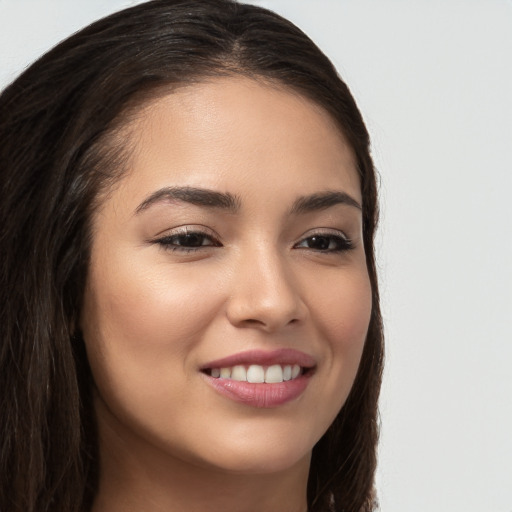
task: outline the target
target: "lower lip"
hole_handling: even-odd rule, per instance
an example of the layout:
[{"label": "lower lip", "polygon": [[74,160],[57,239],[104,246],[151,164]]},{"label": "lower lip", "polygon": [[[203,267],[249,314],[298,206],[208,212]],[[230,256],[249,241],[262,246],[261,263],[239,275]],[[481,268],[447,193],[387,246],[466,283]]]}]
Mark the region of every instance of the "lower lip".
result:
[{"label": "lower lip", "polygon": [[252,407],[261,408],[271,408],[283,405],[299,397],[305,390],[309,382],[310,375],[306,374],[289,381],[285,381],[280,383],[250,383],[243,381],[238,381],[229,379],[215,378],[204,375],[210,385],[214,387],[216,391],[232,400]]}]

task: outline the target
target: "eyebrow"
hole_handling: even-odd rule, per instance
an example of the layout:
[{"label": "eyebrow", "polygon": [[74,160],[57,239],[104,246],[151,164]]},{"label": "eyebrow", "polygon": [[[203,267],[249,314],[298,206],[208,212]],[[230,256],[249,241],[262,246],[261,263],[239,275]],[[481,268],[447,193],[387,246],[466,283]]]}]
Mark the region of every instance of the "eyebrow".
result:
[{"label": "eyebrow", "polygon": [[145,199],[137,208],[135,212],[137,215],[157,203],[173,201],[183,201],[195,205],[210,208],[225,210],[231,213],[236,213],[240,208],[241,202],[239,198],[229,193],[225,193],[202,188],[190,187],[167,187],[158,190]]},{"label": "eyebrow", "polygon": [[[202,188],[192,187],[165,187],[154,192],[141,203],[134,212],[138,214],[146,210],[155,204],[162,202],[182,201],[195,205],[210,208],[225,210],[231,213],[235,213],[240,210],[241,202],[239,198],[232,194]],[[351,206],[361,210],[361,205],[347,193],[340,191],[327,191],[299,197],[293,204],[290,210],[290,214],[304,214],[326,209],[339,204],[343,204]]]},{"label": "eyebrow", "polygon": [[323,210],[339,204],[342,204],[354,207],[362,211],[361,205],[347,193],[340,191],[326,191],[306,196],[303,196],[297,199],[292,206],[291,211],[292,214],[303,214]]}]

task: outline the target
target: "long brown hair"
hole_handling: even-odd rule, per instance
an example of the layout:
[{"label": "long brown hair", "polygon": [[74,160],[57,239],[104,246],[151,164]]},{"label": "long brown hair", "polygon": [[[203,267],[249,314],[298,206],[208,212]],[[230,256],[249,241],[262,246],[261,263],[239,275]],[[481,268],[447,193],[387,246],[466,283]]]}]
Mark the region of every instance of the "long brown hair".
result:
[{"label": "long brown hair", "polygon": [[331,427],[314,448],[308,484],[309,512],[368,512],[376,508],[373,489],[378,431],[377,404],[382,374],[383,340],[373,241],[378,216],[376,178],[369,150],[369,137],[362,118],[348,89],[328,59],[300,29],[269,10],[228,0],[154,0],[111,15],[83,29],[43,56],[2,92],[0,99],[0,382],[0,510],[10,512],[89,511],[96,490],[98,461],[94,415],[90,398],[91,379],[81,337],[76,330],[87,270],[91,235],[89,221],[99,194],[119,178],[127,152],[115,135],[130,111],[160,91],[213,76],[239,74],[277,82],[316,102],[332,115],[356,154],[363,198],[363,233],[369,274],[373,292],[373,309],[360,367],[351,393]]}]

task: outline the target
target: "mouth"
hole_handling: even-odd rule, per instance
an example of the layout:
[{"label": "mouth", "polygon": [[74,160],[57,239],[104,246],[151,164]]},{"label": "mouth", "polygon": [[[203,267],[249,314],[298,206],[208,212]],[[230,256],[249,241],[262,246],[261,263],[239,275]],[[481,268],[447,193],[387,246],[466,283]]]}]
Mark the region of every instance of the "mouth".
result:
[{"label": "mouth", "polygon": [[254,407],[263,408],[273,408],[289,402],[297,398],[305,391],[316,368],[316,361],[310,356],[302,352],[291,349],[282,349],[270,352],[262,351],[248,351],[211,362],[199,368],[206,380],[217,392],[231,400]]},{"label": "mouth", "polygon": [[311,372],[312,368],[303,367],[297,364],[289,365],[284,365],[276,364],[268,366],[253,364],[249,365],[237,365],[230,367],[223,367],[207,368],[201,371],[207,375],[216,379],[228,379],[240,382],[245,382],[258,384],[263,383],[271,384],[280,383],[296,379]]}]

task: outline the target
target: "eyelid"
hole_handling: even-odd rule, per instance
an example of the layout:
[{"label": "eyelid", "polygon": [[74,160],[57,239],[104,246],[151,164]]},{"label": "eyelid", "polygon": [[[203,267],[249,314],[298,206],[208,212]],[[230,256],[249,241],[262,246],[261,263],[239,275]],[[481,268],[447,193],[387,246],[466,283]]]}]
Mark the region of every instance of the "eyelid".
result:
[{"label": "eyelid", "polygon": [[299,242],[307,238],[314,236],[337,236],[349,241],[350,237],[343,231],[339,229],[333,228],[316,228],[309,230],[302,235],[301,236]]},{"label": "eyelid", "polygon": [[[353,240],[347,236],[344,232],[338,229],[330,228],[316,228],[305,233],[293,246],[296,249],[302,249],[321,254],[340,254],[349,251],[355,247]],[[300,246],[305,242],[314,237],[323,238],[331,238],[331,240],[336,239],[341,242],[343,246],[329,249],[325,249]]]},{"label": "eyelid", "polygon": [[[220,237],[212,230],[202,225],[183,225],[162,232],[149,241],[150,243],[159,244],[165,249],[178,250],[188,252],[214,247],[221,247]],[[197,246],[190,246],[168,243],[173,237],[183,236],[184,235],[200,235],[211,240],[212,244]]]},{"label": "eyelid", "polygon": [[200,224],[184,224],[176,227],[166,229],[156,234],[153,238],[153,240],[166,237],[183,234],[198,233],[202,233],[206,235],[211,236],[215,238],[220,238],[212,229]]},{"label": "eyelid", "polygon": [[[222,247],[223,245],[220,241],[220,237],[211,229],[202,225],[181,225],[165,231],[147,242],[158,244],[167,250],[190,252],[202,250],[214,247]],[[293,248],[310,250],[314,252],[325,253],[339,253],[347,251],[354,248],[354,242],[342,230],[333,228],[314,228],[304,233],[297,242],[293,243]],[[313,237],[336,239],[338,240],[338,247],[325,249],[300,246]],[[209,240],[212,243],[196,245],[190,245],[173,243],[172,238],[185,235],[197,235]]]}]

